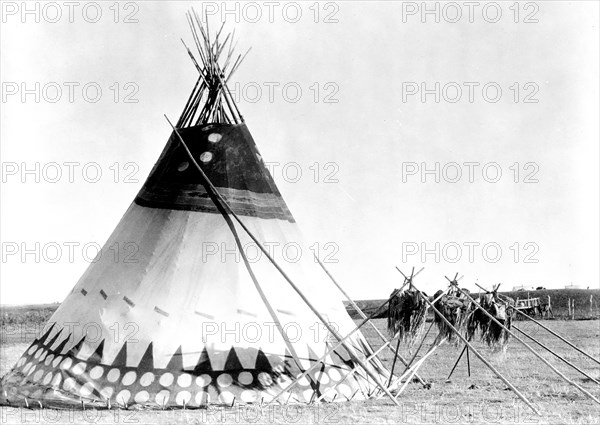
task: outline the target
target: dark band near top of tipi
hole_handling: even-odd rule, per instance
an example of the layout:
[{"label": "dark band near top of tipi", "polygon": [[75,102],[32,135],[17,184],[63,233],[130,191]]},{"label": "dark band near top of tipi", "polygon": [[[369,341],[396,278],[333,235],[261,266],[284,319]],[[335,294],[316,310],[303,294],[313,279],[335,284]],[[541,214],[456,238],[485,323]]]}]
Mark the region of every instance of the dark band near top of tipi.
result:
[{"label": "dark band near top of tipi", "polygon": [[[245,124],[208,124],[179,130],[179,131],[193,155],[201,165],[205,173],[237,214],[262,218],[276,218],[294,222],[293,217],[263,162],[262,158]],[[192,165],[189,156],[175,135],[173,135],[136,199],[136,203],[142,206],[220,213],[208,194],[198,170]]]}]

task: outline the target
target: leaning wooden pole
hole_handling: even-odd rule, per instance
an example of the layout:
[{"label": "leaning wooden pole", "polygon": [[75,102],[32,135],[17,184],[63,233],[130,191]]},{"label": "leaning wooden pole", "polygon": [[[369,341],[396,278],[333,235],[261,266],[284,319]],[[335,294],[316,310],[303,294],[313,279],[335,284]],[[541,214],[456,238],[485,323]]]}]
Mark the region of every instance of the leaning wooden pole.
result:
[{"label": "leaning wooden pole", "polygon": [[464,345],[463,349],[458,357],[449,374],[447,378],[447,380],[449,380],[459,363],[468,347],[466,346],[468,345]]},{"label": "leaning wooden pole", "polygon": [[541,347],[574,369],[595,383],[600,385],[600,383],[596,379],[592,377],[582,370],[552,350],[524,331],[520,329],[513,325],[512,327],[534,342]]},{"label": "leaning wooden pole", "polygon": [[517,336],[488,312],[480,305],[473,300],[470,296],[457,286],[457,289],[479,309],[493,321],[524,346],[558,375],[566,382],[573,386],[589,398],[600,405],[600,401],[592,394],[570,379],[557,369],[532,348],[532,347]]},{"label": "leaning wooden pole", "polygon": [[398,354],[402,338],[398,334],[398,338],[395,351],[394,354],[394,358],[390,372],[390,376],[387,384],[388,388],[391,383],[393,379],[393,374],[395,369],[396,361],[398,357]]},{"label": "leaning wooden pole", "polygon": [[515,311],[525,317],[532,321],[541,327],[549,332],[553,335],[567,344],[580,353],[584,355],[598,364],[600,364],[600,361],[584,351],[579,348],[561,336],[555,332],[538,321],[534,319],[528,315],[520,311],[515,309]]},{"label": "leaning wooden pole", "polygon": [[[368,317],[336,280],[333,276],[316,255],[314,255],[315,259],[327,275],[332,282],[345,297],[347,300],[364,320]],[[393,372],[396,361],[398,358],[407,368],[409,364],[403,357],[398,354],[398,347],[395,352],[389,343],[385,345],[395,354],[391,373],[390,374],[390,380],[388,383],[388,388],[393,378]],[[385,337],[373,322],[370,319],[368,322],[385,344],[389,341]],[[427,385],[421,377],[417,374],[416,376],[422,385]],[[423,269],[422,267],[412,278],[416,277]],[[398,344],[401,343],[399,339]]]},{"label": "leaning wooden pole", "polygon": [[455,327],[443,316],[425,296],[422,296],[425,301],[427,302],[434,312],[472,351],[475,356],[477,357],[516,394],[519,398],[533,410],[537,415],[542,416],[535,408],[510,382],[488,361],[479,353]]},{"label": "leaning wooden pole", "polygon": [[213,184],[196,161],[184,140],[165,114],[165,117],[171,126],[190,157],[195,166],[201,174],[204,180],[219,200],[228,213],[235,218],[238,223],[255,243],[304,302],[330,332],[348,352],[355,362],[361,365],[365,371],[383,391],[396,405],[401,406],[398,402],[379,378],[354,352],[353,348],[344,343],[346,338],[342,338],[306,297],[273,258],[268,251],[260,242],[232,209]]}]

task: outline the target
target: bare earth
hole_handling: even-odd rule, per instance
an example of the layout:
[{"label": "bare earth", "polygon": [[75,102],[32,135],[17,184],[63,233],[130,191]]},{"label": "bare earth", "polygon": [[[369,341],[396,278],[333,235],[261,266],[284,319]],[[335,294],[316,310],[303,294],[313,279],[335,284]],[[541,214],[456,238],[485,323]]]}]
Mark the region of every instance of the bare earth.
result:
[{"label": "bare earth", "polygon": [[[431,355],[420,370],[420,376],[433,384],[429,390],[416,383],[411,383],[399,399],[401,406],[396,406],[387,398],[365,402],[337,403],[308,406],[243,406],[203,410],[141,411],[106,410],[102,411],[32,410],[0,407],[0,424],[189,424],[217,423],[222,424],[252,423],[257,424],[362,424],[369,423],[450,424],[600,424],[600,406],[564,381],[517,342],[512,340],[506,353],[493,353],[479,342],[475,345],[543,414],[538,417],[479,360],[471,353],[471,377],[467,376],[466,362],[464,356],[449,382],[445,381],[462,348],[445,344]],[[596,320],[584,321],[546,321],[545,324],[597,358],[600,358],[600,322]],[[596,379],[600,379],[600,366],[530,323],[516,321],[516,325],[534,336]],[[5,374],[14,364],[32,339],[31,334],[25,338],[4,333],[0,350],[0,375]],[[561,371],[595,396],[600,398],[600,387],[531,343],[541,354]],[[381,341],[367,325],[363,330],[373,347],[380,347]],[[394,353],[384,350],[381,357],[390,368]],[[385,333],[385,320],[375,320],[376,325]],[[410,357],[406,350],[401,349],[404,357]],[[426,344],[432,341],[434,337],[428,336]]]}]

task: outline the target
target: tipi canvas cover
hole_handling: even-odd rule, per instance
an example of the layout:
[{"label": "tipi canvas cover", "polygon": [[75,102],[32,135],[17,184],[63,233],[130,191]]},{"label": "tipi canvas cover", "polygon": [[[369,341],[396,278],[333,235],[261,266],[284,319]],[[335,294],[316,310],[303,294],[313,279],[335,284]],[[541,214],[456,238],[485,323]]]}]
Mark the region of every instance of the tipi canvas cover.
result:
[{"label": "tipi canvas cover", "polygon": [[[341,346],[337,341],[354,331],[355,325],[347,313],[340,297],[300,237],[299,228],[270,175],[250,133],[226,89],[226,65],[222,68],[217,61],[225,43],[210,40],[196,22],[194,37],[201,54],[200,78],[171,137],[141,190],[105,244],[99,260],[91,264],[37,338],[0,382],[0,404],[38,407],[80,406],[200,407],[215,404],[266,402],[309,403],[317,399],[341,401],[367,398],[378,393],[377,381],[385,383],[389,374],[376,359],[367,359],[373,352],[359,331],[354,333]],[[136,248],[133,256],[116,262],[110,249],[128,245]],[[269,248],[287,277],[280,272],[250,236]],[[296,378],[318,362],[318,366],[300,380]],[[321,321],[330,321],[330,333]],[[236,215],[246,228],[232,218]]]}]

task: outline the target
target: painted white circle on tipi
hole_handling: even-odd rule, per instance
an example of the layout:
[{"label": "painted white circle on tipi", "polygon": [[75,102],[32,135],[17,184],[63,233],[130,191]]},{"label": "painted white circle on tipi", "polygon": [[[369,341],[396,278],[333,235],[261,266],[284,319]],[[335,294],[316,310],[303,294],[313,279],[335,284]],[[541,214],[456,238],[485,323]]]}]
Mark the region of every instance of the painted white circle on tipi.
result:
[{"label": "painted white circle on tipi", "polygon": [[149,399],[149,393],[146,391],[140,391],[135,395],[134,400],[135,402],[140,404],[143,403],[147,402]]},{"label": "painted white circle on tipi", "polygon": [[62,360],[63,358],[62,356],[58,356],[53,360],[52,365],[55,369]]},{"label": "painted white circle on tipi", "polygon": [[244,371],[239,374],[237,379],[240,384],[244,385],[248,385],[252,383],[253,379],[253,377],[251,373],[246,371]]},{"label": "painted white circle on tipi", "polygon": [[104,371],[104,369],[100,366],[95,366],[90,370],[89,375],[92,379],[98,379],[103,375]]},{"label": "painted white circle on tipi", "polygon": [[31,367],[27,373],[27,376],[33,373],[35,370],[37,366],[32,366],[34,367]]},{"label": "painted white circle on tipi", "polygon": [[100,393],[104,398],[108,399],[112,396],[114,392],[114,388],[110,387],[104,387],[100,392]]},{"label": "painted white circle on tipi", "polygon": [[336,368],[331,368],[328,370],[328,374],[332,381],[339,381],[341,378],[341,376],[339,372]]},{"label": "painted white circle on tipi", "polygon": [[40,369],[33,375],[32,379],[34,382],[38,382],[42,377],[44,372],[44,370]]},{"label": "painted white circle on tipi", "polygon": [[150,372],[146,372],[140,379],[140,385],[144,387],[148,386],[154,382],[155,378],[155,377],[154,373]]},{"label": "painted white circle on tipi", "polygon": [[174,378],[173,374],[166,372],[168,373],[165,373],[161,376],[159,381],[160,385],[167,387],[168,386],[172,385]]},{"label": "painted white circle on tipi", "polygon": [[240,396],[241,400],[247,403],[252,403],[257,401],[258,397],[258,395],[256,391],[252,390],[244,390],[241,394]]},{"label": "painted white circle on tipi", "polygon": [[181,172],[185,171],[189,166],[189,162],[182,162],[178,167],[178,171]]},{"label": "painted white circle on tipi", "polygon": [[72,363],[72,359],[68,358],[65,358],[62,362],[60,366],[62,369],[66,369],[65,370],[70,368],[73,362]]},{"label": "painted white circle on tipi", "polygon": [[75,375],[79,375],[83,373],[85,371],[86,367],[86,363],[85,362],[81,362],[77,364],[71,369],[71,372]]},{"label": "painted white circle on tipi", "polygon": [[47,356],[44,363],[47,366],[49,366],[53,359],[54,359],[54,355],[52,354],[51,354]]},{"label": "painted white circle on tipi", "polygon": [[42,354],[44,351],[44,349],[42,348],[40,348],[35,352],[34,357],[35,359],[39,359],[39,358]]},{"label": "painted white circle on tipi", "polygon": [[191,398],[191,396],[190,392],[186,391],[179,391],[181,392],[177,393],[176,398],[175,400],[177,404],[183,406],[184,404],[188,404]]},{"label": "painted white circle on tipi", "polygon": [[213,157],[213,154],[210,152],[203,152],[200,156],[200,161],[204,163],[207,163],[211,161]]},{"label": "painted white circle on tipi", "polygon": [[94,387],[92,383],[88,382],[81,387],[80,391],[80,395],[83,397],[87,397],[92,394]]},{"label": "painted white circle on tipi", "polygon": [[21,357],[17,363],[17,365],[15,366],[19,367],[23,366],[24,363],[25,365],[26,359],[22,357]]},{"label": "painted white circle on tipi", "polygon": [[192,380],[192,376],[189,374],[183,374],[179,376],[177,380],[177,384],[181,387],[189,387],[191,384]]},{"label": "painted white circle on tipi", "polygon": [[330,381],[330,379],[328,375],[324,373],[320,374],[317,377],[318,380],[320,385],[327,385]]},{"label": "painted white circle on tipi", "polygon": [[53,376],[52,372],[48,372],[45,376],[43,381],[41,382],[46,386],[50,384],[51,381]]},{"label": "painted white circle on tipi", "polygon": [[272,385],[273,384],[273,380],[271,376],[268,373],[262,372],[260,374],[259,372],[258,378],[259,382],[265,387],[268,387]]},{"label": "painted white circle on tipi", "polygon": [[76,384],[76,382],[74,378],[67,378],[63,383],[63,388],[65,391],[69,391],[75,388]]},{"label": "painted white circle on tipi", "polygon": [[308,403],[315,400],[310,400],[314,397],[316,398],[316,396],[314,396],[314,391],[313,389],[307,389],[302,392],[302,394],[306,402]]},{"label": "painted white circle on tipi", "polygon": [[48,355],[50,353],[46,351],[44,351],[40,357],[39,360],[40,363],[44,361]]},{"label": "painted white circle on tipi", "polygon": [[222,373],[217,379],[217,384],[221,387],[225,388],[231,385],[233,381],[231,375],[227,373]]},{"label": "painted white circle on tipi", "polygon": [[30,355],[34,353],[38,348],[38,346],[36,345],[32,345],[27,352]]},{"label": "painted white circle on tipi", "polygon": [[107,375],[107,380],[110,382],[115,382],[119,379],[120,375],[120,371],[118,368],[114,368],[110,370]]},{"label": "painted white circle on tipi", "polygon": [[225,404],[230,405],[233,403],[235,397],[232,392],[227,391],[223,391],[220,395],[219,393],[219,401]]},{"label": "painted white circle on tipi", "polygon": [[137,376],[136,372],[132,371],[128,371],[123,377],[121,382],[122,384],[127,386],[133,384],[135,381]]},{"label": "painted white circle on tipi", "polygon": [[302,377],[302,378],[298,380],[298,384],[301,386],[305,387],[310,385],[310,382],[306,375]]},{"label": "painted white circle on tipi", "polygon": [[220,141],[222,139],[222,135],[218,133],[211,133],[208,137],[208,141],[212,143],[216,143]]},{"label": "painted white circle on tipi", "polygon": [[166,405],[170,396],[170,391],[166,390],[161,390],[156,394],[155,399],[156,403],[162,406]]},{"label": "painted white circle on tipi", "polygon": [[131,396],[131,394],[129,390],[123,390],[119,392],[115,399],[117,402],[123,405],[127,404]]},{"label": "painted white circle on tipi", "polygon": [[208,385],[209,385],[212,380],[212,379],[209,374],[204,374],[199,376],[198,376],[195,381],[197,386],[204,387]]},{"label": "painted white circle on tipi", "polygon": [[53,381],[52,382],[51,386],[57,388],[59,387],[62,379],[62,377],[60,373],[57,373],[54,377]]},{"label": "painted white circle on tipi", "polygon": [[208,393],[204,391],[201,391],[196,394],[195,399],[196,404],[201,405],[207,405],[210,401],[210,397]]}]

